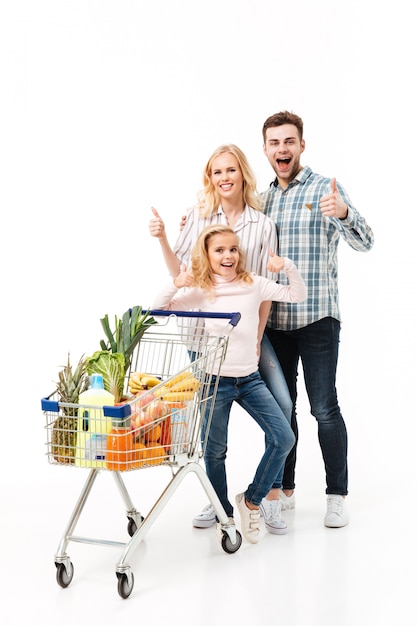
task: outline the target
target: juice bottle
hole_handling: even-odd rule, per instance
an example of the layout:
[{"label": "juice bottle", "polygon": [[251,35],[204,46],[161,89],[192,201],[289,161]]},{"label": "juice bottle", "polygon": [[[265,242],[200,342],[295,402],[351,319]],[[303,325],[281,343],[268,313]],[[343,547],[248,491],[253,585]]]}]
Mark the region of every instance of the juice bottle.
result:
[{"label": "juice bottle", "polygon": [[169,420],[170,418],[170,427],[171,433],[170,450],[171,454],[180,454],[186,451],[187,421],[186,417],[187,407],[186,403],[178,402],[169,403],[170,413]]},{"label": "juice bottle", "polygon": [[117,471],[124,471],[132,468],[133,452],[133,438],[131,428],[131,419],[129,415],[128,417],[113,417],[111,430],[107,437],[107,444],[106,461],[107,469]]},{"label": "juice bottle", "polygon": [[75,458],[75,465],[82,467],[99,468],[106,468],[105,461],[107,443],[107,434],[111,430],[112,424],[111,418],[104,416],[103,406],[113,406],[115,401],[114,395],[104,389],[103,376],[98,374],[93,374],[91,377],[90,387],[79,395],[79,404],[82,405],[78,410],[77,429],[77,438]]}]

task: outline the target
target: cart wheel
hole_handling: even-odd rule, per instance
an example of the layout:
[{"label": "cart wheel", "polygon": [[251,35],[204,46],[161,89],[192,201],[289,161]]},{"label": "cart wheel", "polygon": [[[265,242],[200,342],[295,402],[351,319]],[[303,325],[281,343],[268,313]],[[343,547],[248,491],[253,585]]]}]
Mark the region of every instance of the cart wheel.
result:
[{"label": "cart wheel", "polygon": [[[134,519],[129,517],[128,526],[127,528],[129,536],[133,536],[137,530],[137,525]],[[141,522],[145,521],[144,520],[144,518],[142,515],[141,517]]]},{"label": "cart wheel", "polygon": [[221,539],[221,545],[223,549],[226,553],[231,554],[237,551],[240,547],[242,543],[242,537],[240,532],[236,529],[236,542],[237,543],[233,544],[227,532],[223,531],[223,535]]},{"label": "cart wheel", "polygon": [[134,577],[132,572],[131,577],[131,586],[129,583],[127,575],[123,573],[116,572],[118,580],[118,592],[121,598],[125,599],[129,597],[133,589],[134,581]]},{"label": "cart wheel", "polygon": [[73,578],[74,570],[73,564],[70,560],[68,564],[69,566],[69,570],[67,573],[67,569],[64,563],[55,563],[57,569],[56,576],[57,582],[62,588],[66,588],[71,582]]}]

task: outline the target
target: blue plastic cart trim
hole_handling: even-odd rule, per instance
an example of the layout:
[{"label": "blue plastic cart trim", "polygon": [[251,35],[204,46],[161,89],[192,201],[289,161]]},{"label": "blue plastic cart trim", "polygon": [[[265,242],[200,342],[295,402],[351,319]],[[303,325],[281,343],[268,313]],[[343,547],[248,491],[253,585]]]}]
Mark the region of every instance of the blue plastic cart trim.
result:
[{"label": "blue plastic cart trim", "polygon": [[104,416],[114,418],[122,419],[126,417],[131,415],[131,408],[129,404],[124,404],[117,406],[104,406],[103,409]]},{"label": "blue plastic cart trim", "polygon": [[187,311],[159,310],[150,310],[150,315],[155,316],[170,316],[194,318],[212,318],[229,319],[232,326],[236,326],[241,318],[241,314],[238,312],[227,313],[223,312],[205,312],[197,311],[199,312]]},{"label": "blue plastic cart trim", "polygon": [[42,410],[45,411],[58,413],[59,411],[59,403],[56,401],[49,400],[48,398],[43,398],[41,401]]},{"label": "blue plastic cart trim", "polygon": [[[131,414],[131,408],[129,404],[125,404],[118,406],[103,406],[103,413],[106,417],[123,419]],[[48,412],[59,413],[59,401],[50,400],[47,398],[43,398],[41,401],[42,410]]]}]

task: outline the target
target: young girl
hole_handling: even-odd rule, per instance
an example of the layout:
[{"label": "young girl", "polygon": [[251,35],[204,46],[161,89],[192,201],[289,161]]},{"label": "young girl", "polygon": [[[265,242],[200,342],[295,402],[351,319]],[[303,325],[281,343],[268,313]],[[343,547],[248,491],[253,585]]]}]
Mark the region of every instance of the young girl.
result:
[{"label": "young girl", "polygon": [[[233,519],[233,507],[228,498],[225,462],[227,448],[228,424],[232,403],[236,402],[252,416],[265,433],[265,450],[257,469],[253,480],[244,493],[236,495],[236,503],[240,513],[242,534],[250,543],[257,543],[260,535],[260,508],[264,517],[267,530],[274,534],[283,534],[288,530],[280,515],[280,501],[279,497],[285,460],[295,440],[290,424],[260,375],[258,369],[257,345],[260,303],[268,301],[302,302],[306,297],[306,288],[302,278],[292,261],[276,256],[271,250],[267,269],[273,272],[286,271],[290,285],[281,285],[245,270],[245,256],[240,248],[238,238],[231,227],[219,224],[205,227],[199,236],[191,256],[191,272],[187,272],[184,264],[180,273],[157,297],[152,307],[156,309],[189,310],[196,307],[206,312],[235,311],[241,312],[241,319],[230,335],[226,354],[222,367],[204,458],[207,474],[228,516]],[[221,334],[221,320],[205,319],[205,330],[215,336]],[[267,500],[266,496],[273,493],[275,500]]]}]

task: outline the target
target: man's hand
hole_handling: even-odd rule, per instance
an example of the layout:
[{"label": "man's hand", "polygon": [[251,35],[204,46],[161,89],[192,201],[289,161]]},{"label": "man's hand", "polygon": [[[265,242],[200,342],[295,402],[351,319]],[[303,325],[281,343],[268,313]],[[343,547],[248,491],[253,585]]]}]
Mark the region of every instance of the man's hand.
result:
[{"label": "man's hand", "polygon": [[186,266],[182,263],[180,274],[174,278],[174,285],[179,289],[183,287],[191,287],[193,284],[193,275],[189,272],[186,270]]},{"label": "man's hand", "polygon": [[267,270],[274,273],[278,273],[283,270],[285,263],[285,262],[284,258],[277,255],[270,249],[269,252],[269,260],[267,264]]},{"label": "man's hand", "polygon": [[341,197],[339,192],[337,188],[336,178],[331,179],[331,193],[323,195],[320,200],[320,209],[323,216],[330,217],[335,217],[339,219],[346,219],[348,212],[348,208],[347,206]]},{"label": "man's hand", "polygon": [[164,223],[162,219],[158,213],[155,208],[152,207],[151,209],[155,217],[149,221],[149,229],[151,236],[158,238],[163,238],[165,235],[165,227]]}]

